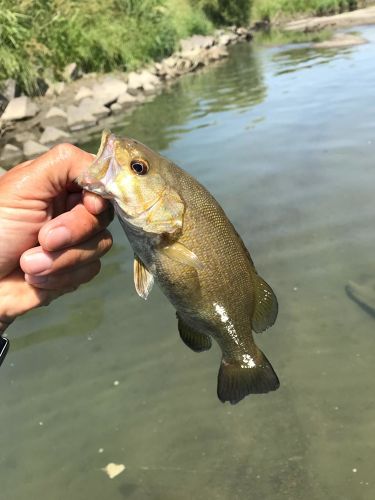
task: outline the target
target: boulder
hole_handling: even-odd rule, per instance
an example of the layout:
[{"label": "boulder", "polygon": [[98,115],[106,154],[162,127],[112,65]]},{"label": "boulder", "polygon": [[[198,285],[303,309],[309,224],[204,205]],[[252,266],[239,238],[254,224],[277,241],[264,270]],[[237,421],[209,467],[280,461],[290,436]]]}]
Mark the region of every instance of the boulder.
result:
[{"label": "boulder", "polygon": [[69,134],[62,130],[58,129],[54,127],[50,126],[46,127],[39,141],[42,144],[46,146],[51,146],[62,142],[66,142],[71,140],[71,136]]},{"label": "boulder", "polygon": [[44,129],[49,126],[59,128],[67,128],[68,125],[67,120],[67,114],[63,110],[59,108],[54,106],[54,107],[50,108],[44,117],[42,118],[41,123],[42,128]]},{"label": "boulder", "polygon": [[123,106],[117,102],[116,102],[112,104],[110,108],[113,114],[118,114],[123,110]]},{"label": "boulder", "polygon": [[109,106],[113,103],[117,101],[118,97],[122,94],[127,91],[127,86],[124,81],[116,78],[111,77],[104,80],[101,84],[96,84],[93,88],[93,99],[102,105]]},{"label": "boulder", "polygon": [[123,109],[123,107],[129,106],[137,102],[137,100],[135,96],[129,94],[128,92],[124,92],[124,93],[120,95],[117,101],[117,104],[121,105]]},{"label": "boulder", "polygon": [[143,70],[143,71],[139,73],[133,72],[129,73],[128,78],[128,83],[127,90],[130,95],[135,95],[146,86],[149,90],[151,85],[155,87],[160,85],[160,81],[158,77],[154,74],[147,70]]},{"label": "boulder", "polygon": [[81,87],[80,87],[77,93],[74,98],[74,101],[77,102],[81,101],[83,99],[88,98],[93,96],[93,92],[90,88],[83,86]]},{"label": "boulder", "polygon": [[12,79],[8,79],[4,81],[3,81],[0,86],[2,95],[8,99],[8,101],[20,96],[21,93],[20,88],[16,80]]},{"label": "boulder", "polygon": [[72,62],[74,63],[71,63],[66,66],[65,67],[63,71],[63,77],[64,81],[69,81],[76,80],[82,76],[82,73],[80,69],[77,64],[77,63]]},{"label": "boulder", "polygon": [[226,33],[224,34],[219,36],[218,41],[218,45],[223,46],[229,45],[229,44],[234,42],[237,38],[237,36],[233,33]]},{"label": "boulder", "polygon": [[25,157],[30,158],[28,159],[34,158],[48,151],[47,147],[37,142],[32,140],[29,140],[24,143],[23,150]]},{"label": "boulder", "polygon": [[211,36],[193,35],[193,36],[187,39],[185,39],[181,40],[180,44],[181,48],[182,51],[198,49],[206,49],[210,47],[216,43],[215,39]]},{"label": "boulder", "polygon": [[228,51],[225,46],[212,46],[207,52],[206,57],[207,57],[209,61],[215,61],[221,59],[225,57],[228,57]]},{"label": "boulder", "polygon": [[9,102],[7,98],[2,94],[0,94],[0,116],[2,115],[6,108]]},{"label": "boulder", "polygon": [[155,86],[153,84],[149,83],[145,83],[143,86],[143,91],[146,96],[153,95],[157,90]]},{"label": "boulder", "polygon": [[24,130],[16,133],[14,137],[16,143],[21,146],[27,141],[30,140],[36,140],[37,136],[37,134],[31,130]]},{"label": "boulder", "polygon": [[247,29],[243,27],[240,27],[236,29],[236,34],[243,39],[247,40],[251,40],[253,37],[252,33]]},{"label": "boulder", "polygon": [[14,145],[10,144],[6,144],[2,150],[0,156],[0,165],[3,166],[11,166],[19,163],[23,158],[23,154],[21,149]]},{"label": "boulder", "polygon": [[21,96],[11,100],[5,110],[2,116],[2,121],[8,121],[21,120],[26,118],[30,118],[34,116],[39,112],[39,108],[30,98],[25,96]]},{"label": "boulder", "polygon": [[79,107],[73,105],[69,105],[67,111],[68,126],[71,131],[79,130],[93,126],[96,124],[97,120],[90,112],[86,111]]},{"label": "boulder", "polygon": [[106,116],[110,113],[110,109],[106,106],[103,105],[99,102],[89,97],[82,100],[79,105],[79,109],[81,109],[85,113],[89,113],[98,119],[102,118]]},{"label": "boulder", "polygon": [[63,82],[52,82],[54,83],[50,83],[49,87],[46,93],[46,96],[58,96],[62,94],[65,89],[65,83]]}]

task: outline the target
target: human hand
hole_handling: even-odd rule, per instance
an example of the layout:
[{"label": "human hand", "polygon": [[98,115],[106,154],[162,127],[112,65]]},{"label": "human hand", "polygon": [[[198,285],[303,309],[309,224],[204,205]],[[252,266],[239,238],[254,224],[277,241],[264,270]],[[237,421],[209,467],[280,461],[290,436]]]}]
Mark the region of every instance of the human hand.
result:
[{"label": "human hand", "polygon": [[49,304],[52,300],[92,279],[100,271],[100,259],[110,248],[113,242],[110,233],[105,229],[112,219],[113,211],[106,201],[91,193],[82,193],[81,188],[73,182],[88,166],[94,160],[91,155],[67,143],[55,147],[37,159],[19,165],[0,177],[0,334],[18,316],[36,307]]}]

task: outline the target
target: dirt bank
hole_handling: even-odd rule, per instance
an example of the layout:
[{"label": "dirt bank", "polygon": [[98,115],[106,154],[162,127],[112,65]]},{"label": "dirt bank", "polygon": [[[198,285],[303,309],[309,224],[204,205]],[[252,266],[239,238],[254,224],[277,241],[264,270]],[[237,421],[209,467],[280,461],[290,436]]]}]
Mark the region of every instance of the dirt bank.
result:
[{"label": "dirt bank", "polygon": [[375,6],[331,16],[315,17],[310,17],[288,22],[283,28],[288,31],[313,31],[325,28],[332,28],[337,29],[346,27],[370,24],[375,24]]}]

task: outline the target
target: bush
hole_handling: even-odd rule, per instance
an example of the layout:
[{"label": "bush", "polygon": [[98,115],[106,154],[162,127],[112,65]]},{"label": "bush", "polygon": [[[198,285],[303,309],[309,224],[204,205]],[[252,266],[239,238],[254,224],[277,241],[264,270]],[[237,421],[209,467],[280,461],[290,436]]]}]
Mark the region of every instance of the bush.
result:
[{"label": "bush", "polygon": [[249,23],[252,0],[192,0],[199,6],[200,6],[210,19],[217,25],[226,25],[230,24],[241,25],[246,25]]}]

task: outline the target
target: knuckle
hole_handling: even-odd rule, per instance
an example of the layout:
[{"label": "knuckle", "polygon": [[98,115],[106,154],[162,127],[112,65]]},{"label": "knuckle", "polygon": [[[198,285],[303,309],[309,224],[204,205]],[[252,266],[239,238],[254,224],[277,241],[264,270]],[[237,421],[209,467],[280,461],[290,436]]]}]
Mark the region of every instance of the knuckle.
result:
[{"label": "knuckle", "polygon": [[65,160],[69,158],[74,155],[78,148],[77,148],[73,145],[69,143],[60,143],[62,144],[55,145],[51,150],[54,155],[60,159]]}]

